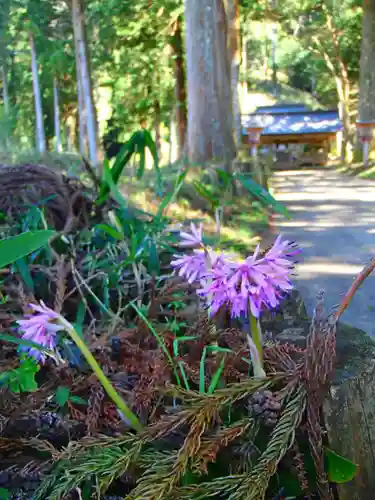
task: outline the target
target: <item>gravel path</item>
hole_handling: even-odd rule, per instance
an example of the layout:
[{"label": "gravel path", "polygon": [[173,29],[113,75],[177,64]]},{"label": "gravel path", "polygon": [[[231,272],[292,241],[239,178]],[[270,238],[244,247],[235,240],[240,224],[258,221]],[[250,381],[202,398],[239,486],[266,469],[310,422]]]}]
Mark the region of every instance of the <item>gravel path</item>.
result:
[{"label": "gravel path", "polygon": [[[295,240],[303,250],[300,262],[297,266],[297,274],[296,283],[306,302],[307,308],[311,312],[315,302],[316,293],[322,288],[326,291],[326,307],[331,307],[339,302],[342,294],[346,292],[355,276],[375,253],[375,182],[345,176],[330,170],[305,170],[301,171],[284,171],[275,173],[273,183],[276,198],[287,206],[292,216],[291,220],[277,218],[278,229],[286,238]],[[363,329],[369,334],[375,336],[375,276],[370,276],[359,290],[348,311],[343,315],[342,320],[350,325]]]}]

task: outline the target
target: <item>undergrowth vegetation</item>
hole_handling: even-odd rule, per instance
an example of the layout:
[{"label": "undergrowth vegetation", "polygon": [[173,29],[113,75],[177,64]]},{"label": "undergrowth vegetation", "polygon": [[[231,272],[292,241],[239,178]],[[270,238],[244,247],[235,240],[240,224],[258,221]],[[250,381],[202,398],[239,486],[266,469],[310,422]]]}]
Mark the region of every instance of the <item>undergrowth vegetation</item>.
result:
[{"label": "undergrowth vegetation", "polygon": [[[142,152],[138,177],[146,175],[142,163],[147,140],[141,149],[124,149],[111,168],[106,161],[102,180],[90,168],[80,181],[39,165],[2,168],[0,172],[1,205],[0,384],[0,490],[4,498],[63,499],[125,498],[132,499],[270,499],[318,494],[329,500],[333,482],[352,479],[357,467],[328,449],[320,413],[333,369],[337,314],[325,320],[320,296],[305,349],[261,337],[263,310],[282,306],[283,295],[292,289],[289,277],[294,246],[280,240],[263,252],[247,248],[246,261],[238,261],[238,255],[223,253],[223,231],[233,214],[226,211],[236,191],[247,192],[247,210],[266,214],[274,210],[287,216],[286,209],[246,174],[215,168],[211,184],[184,166],[167,182],[158,168],[154,171],[155,184],[153,209],[145,212],[124,195],[119,179],[132,154]],[[184,233],[172,214],[184,189],[194,189],[214,227],[205,240],[198,226]]]}]

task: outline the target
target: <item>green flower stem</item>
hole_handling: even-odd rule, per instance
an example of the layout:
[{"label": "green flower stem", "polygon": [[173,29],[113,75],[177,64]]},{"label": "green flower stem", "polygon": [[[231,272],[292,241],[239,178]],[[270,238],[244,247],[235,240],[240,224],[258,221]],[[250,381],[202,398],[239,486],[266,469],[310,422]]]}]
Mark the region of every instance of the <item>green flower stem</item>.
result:
[{"label": "green flower stem", "polygon": [[[251,358],[253,362],[254,368],[254,372],[255,376],[265,376],[263,365],[263,354],[262,335],[260,325],[258,319],[249,312],[249,316],[251,336],[252,337],[248,336]],[[254,347],[258,353],[254,356],[252,347]]]},{"label": "green flower stem", "polygon": [[252,335],[252,338],[258,351],[260,360],[263,367],[263,354],[262,335],[259,323],[257,318],[251,314],[250,315],[250,327]]},{"label": "green flower stem", "polygon": [[83,355],[102,385],[107,394],[112,400],[123,415],[124,417],[135,430],[139,431],[142,429],[142,425],[137,417],[130,409],[115,389],[100,367],[96,360],[89,350],[85,343],[70,323],[63,318],[61,316],[59,321],[63,326]]}]

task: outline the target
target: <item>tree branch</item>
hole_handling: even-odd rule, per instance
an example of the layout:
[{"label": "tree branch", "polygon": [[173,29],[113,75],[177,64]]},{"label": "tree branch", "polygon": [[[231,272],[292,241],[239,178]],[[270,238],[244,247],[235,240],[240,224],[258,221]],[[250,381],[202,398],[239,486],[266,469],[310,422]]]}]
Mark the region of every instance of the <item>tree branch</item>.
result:
[{"label": "tree branch", "polygon": [[375,268],[375,256],[369,264],[364,267],[362,271],[358,274],[345,296],[338,309],[334,316],[335,319],[338,320],[350,304],[355,294],[366,278],[372,273]]}]

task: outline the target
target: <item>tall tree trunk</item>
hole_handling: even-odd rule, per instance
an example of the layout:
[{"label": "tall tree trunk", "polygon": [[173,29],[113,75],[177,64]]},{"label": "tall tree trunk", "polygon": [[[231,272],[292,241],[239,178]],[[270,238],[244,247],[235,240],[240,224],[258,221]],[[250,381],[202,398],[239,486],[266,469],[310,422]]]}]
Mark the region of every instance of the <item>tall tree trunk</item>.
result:
[{"label": "tall tree trunk", "polygon": [[86,155],[87,136],[87,132],[85,110],[83,95],[82,85],[82,81],[80,69],[79,53],[77,40],[75,39],[76,70],[76,84],[77,90],[78,110],[78,118],[76,121],[76,125],[78,125],[79,149],[82,156]]},{"label": "tall tree trunk", "polygon": [[273,23],[272,28],[272,33],[271,37],[272,47],[272,75],[273,91],[275,96],[277,96],[278,92],[277,79],[277,62],[276,58],[277,44],[277,25]]},{"label": "tall tree trunk", "polygon": [[54,108],[54,124],[55,132],[56,146],[56,150],[58,153],[62,151],[61,140],[60,120],[59,97],[59,92],[57,78],[55,77],[54,76],[53,83]]},{"label": "tall tree trunk", "polygon": [[184,57],[183,55],[184,51],[182,33],[182,23],[181,16],[179,16],[176,21],[173,34],[171,38],[171,47],[173,51],[174,57],[175,84],[176,118],[178,145],[178,158],[183,154],[185,144],[187,127],[186,91],[186,80],[184,62]]},{"label": "tall tree trunk", "polygon": [[228,31],[229,45],[229,55],[231,67],[231,83],[232,105],[235,135],[234,135],[237,149],[241,145],[242,139],[241,111],[239,97],[239,74],[241,58],[240,51],[240,28],[239,5],[239,0],[227,0]]},{"label": "tall tree trunk", "polygon": [[322,41],[318,36],[312,38],[317,47],[318,51],[323,58],[330,72],[335,80],[338,100],[339,104],[339,115],[343,125],[343,130],[340,136],[342,139],[339,150],[342,161],[346,161],[351,162],[353,158],[353,150],[354,128],[352,123],[350,110],[351,102],[351,85],[347,68],[341,54],[341,48],[337,29],[334,25],[332,16],[328,11],[324,3],[321,8],[325,15],[325,26],[330,37],[333,49],[333,56],[329,54]]},{"label": "tall tree trunk", "polygon": [[359,108],[359,116],[361,121],[375,121],[375,0],[364,0],[363,5],[363,14],[362,37],[361,51],[360,68],[360,85]]},{"label": "tall tree trunk", "polygon": [[155,100],[154,105],[154,120],[155,140],[155,144],[159,160],[160,160],[161,154],[161,119],[160,112],[161,114],[160,106],[160,102],[157,100]]},{"label": "tall tree trunk", "polygon": [[243,82],[242,87],[243,97],[247,97],[248,87],[247,81],[248,75],[248,40],[247,38],[244,34],[242,37],[242,56],[241,58],[242,66]]},{"label": "tall tree trunk", "polygon": [[9,148],[10,144],[10,131],[8,127],[10,118],[10,104],[9,97],[8,80],[7,69],[5,63],[1,68],[1,73],[3,85],[3,95],[4,111],[7,122],[6,132],[5,143],[6,148]]},{"label": "tall tree trunk", "polygon": [[235,147],[232,132],[233,116],[231,98],[230,71],[227,46],[227,21],[223,0],[185,0],[186,40],[187,72],[188,104],[188,152],[190,161],[200,163],[214,159],[227,161],[227,166],[235,155]]},{"label": "tall tree trunk", "polygon": [[37,57],[35,43],[34,38],[32,33],[29,33],[29,39],[32,61],[32,76],[33,82],[34,100],[36,120],[36,136],[37,148],[39,153],[43,154],[46,149],[46,145],[43,116],[42,103],[39,80],[38,71]]},{"label": "tall tree trunk", "polygon": [[[272,73],[273,91],[275,96],[279,95],[278,94],[277,79],[277,62],[276,58],[277,44],[277,38],[278,28],[276,23],[273,23],[271,28],[272,58]],[[270,6],[273,11],[277,8],[277,0],[271,0]]]},{"label": "tall tree trunk", "polygon": [[88,52],[85,35],[84,14],[84,4],[83,0],[72,0],[72,12],[74,35],[78,52],[78,69],[77,74],[80,74],[81,80],[83,99],[87,122],[87,128],[89,157],[90,161],[94,166],[98,166],[99,162],[97,139],[97,126],[95,116],[94,104],[92,96],[92,92],[91,77],[89,69]]},{"label": "tall tree trunk", "polygon": [[2,67],[2,72],[3,90],[3,94],[4,110],[6,115],[9,116],[10,110],[9,92],[8,87],[8,80],[7,69],[5,65],[5,63]]}]

